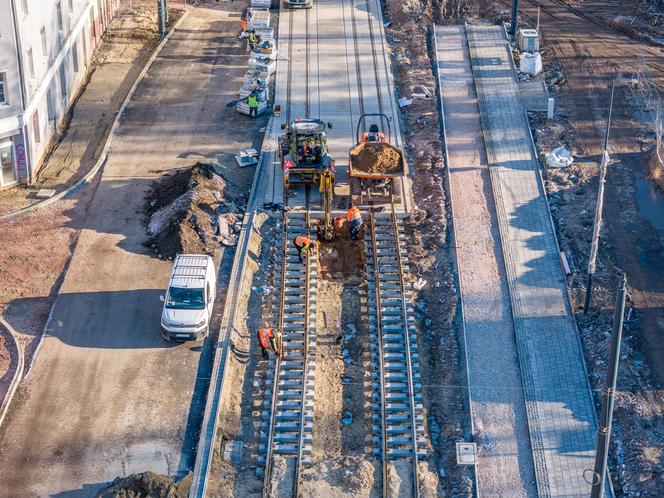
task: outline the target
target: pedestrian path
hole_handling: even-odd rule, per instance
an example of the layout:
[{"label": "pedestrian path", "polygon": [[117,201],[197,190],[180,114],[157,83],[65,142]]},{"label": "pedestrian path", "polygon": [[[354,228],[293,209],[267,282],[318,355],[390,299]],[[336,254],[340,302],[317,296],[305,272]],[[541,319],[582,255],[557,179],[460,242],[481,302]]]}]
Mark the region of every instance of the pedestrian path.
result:
[{"label": "pedestrian path", "polygon": [[538,495],[542,497],[587,497],[591,487],[584,477],[584,471],[593,467],[597,428],[596,417],[580,342],[568,297],[555,234],[538,168],[538,163],[511,61],[510,49],[503,28],[496,26],[467,25],[469,47],[500,231],[509,288],[537,480]]},{"label": "pedestrian path", "polygon": [[465,30],[463,26],[435,26],[435,36],[440,94],[442,99],[446,156],[448,168],[457,264],[460,285],[473,434],[479,450],[476,477],[479,496],[501,498],[536,497],[535,473],[529,437],[525,403],[519,368],[508,286],[500,243],[497,215],[491,188],[489,171]]}]

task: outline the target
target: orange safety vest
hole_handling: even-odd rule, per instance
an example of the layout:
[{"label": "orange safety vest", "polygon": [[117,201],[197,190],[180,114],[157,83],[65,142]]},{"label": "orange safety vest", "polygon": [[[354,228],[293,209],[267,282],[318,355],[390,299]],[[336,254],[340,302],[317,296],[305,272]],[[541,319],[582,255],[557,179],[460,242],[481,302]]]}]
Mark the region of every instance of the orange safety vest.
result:
[{"label": "orange safety vest", "polygon": [[360,210],[356,207],[351,207],[348,211],[347,217],[347,221],[351,221],[359,219],[361,219],[361,215]]},{"label": "orange safety vest", "polygon": [[297,236],[294,241],[295,245],[298,247],[302,248],[307,246],[311,244],[311,240],[309,238],[302,236]]},{"label": "orange safety vest", "polygon": [[269,339],[273,338],[274,336],[273,332],[271,328],[262,328],[258,330],[258,337],[261,344],[264,348],[268,348],[269,343]]}]

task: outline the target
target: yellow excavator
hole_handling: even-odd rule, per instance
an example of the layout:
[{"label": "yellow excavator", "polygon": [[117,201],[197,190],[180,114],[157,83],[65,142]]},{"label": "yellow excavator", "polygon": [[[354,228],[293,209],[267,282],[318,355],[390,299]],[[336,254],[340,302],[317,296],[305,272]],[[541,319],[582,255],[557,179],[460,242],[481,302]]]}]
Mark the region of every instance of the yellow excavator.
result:
[{"label": "yellow excavator", "polygon": [[325,130],[332,127],[319,119],[303,118],[298,118],[281,126],[286,132],[279,138],[279,147],[284,178],[284,188],[287,193],[291,184],[318,185],[322,200],[324,217],[319,232],[321,238],[328,241],[334,239],[334,231],[332,215],[335,176],[334,161],[328,150]]}]

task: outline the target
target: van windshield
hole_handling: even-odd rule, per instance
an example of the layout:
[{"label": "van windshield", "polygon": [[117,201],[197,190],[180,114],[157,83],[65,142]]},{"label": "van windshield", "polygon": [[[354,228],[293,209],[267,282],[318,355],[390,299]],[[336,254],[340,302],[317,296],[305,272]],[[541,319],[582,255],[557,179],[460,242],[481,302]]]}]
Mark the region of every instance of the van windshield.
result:
[{"label": "van windshield", "polygon": [[194,289],[171,287],[168,293],[168,297],[166,301],[166,308],[173,309],[205,309],[204,294],[203,289]]}]

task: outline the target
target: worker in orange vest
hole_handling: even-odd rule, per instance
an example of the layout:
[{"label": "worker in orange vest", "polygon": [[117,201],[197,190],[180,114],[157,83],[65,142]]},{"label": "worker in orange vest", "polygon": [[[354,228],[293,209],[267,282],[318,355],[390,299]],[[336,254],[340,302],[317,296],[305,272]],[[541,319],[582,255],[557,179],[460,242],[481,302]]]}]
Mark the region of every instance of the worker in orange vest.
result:
[{"label": "worker in orange vest", "polygon": [[361,227],[362,227],[362,219],[360,211],[356,206],[351,205],[348,211],[347,216],[347,222],[349,223],[349,227],[350,235],[352,240],[358,240]]},{"label": "worker in orange vest", "polygon": [[298,256],[301,263],[305,262],[304,261],[303,256],[308,255],[306,256],[313,254],[312,240],[307,237],[303,236],[297,236],[294,240],[294,244],[298,252]]},{"label": "worker in orange vest", "polygon": [[268,348],[271,346],[275,353],[280,354],[281,334],[279,330],[275,331],[274,329],[270,328],[260,328],[257,334],[260,345],[262,349],[262,354],[266,359],[269,355]]}]

